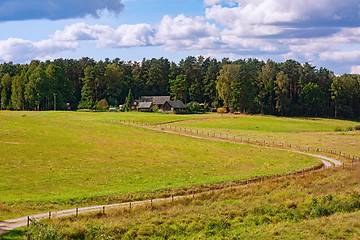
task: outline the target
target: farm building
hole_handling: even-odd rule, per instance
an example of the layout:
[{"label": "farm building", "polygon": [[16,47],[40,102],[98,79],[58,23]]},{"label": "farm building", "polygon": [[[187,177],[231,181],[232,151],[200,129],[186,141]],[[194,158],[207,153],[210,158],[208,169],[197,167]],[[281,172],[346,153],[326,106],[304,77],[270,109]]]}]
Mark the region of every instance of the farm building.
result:
[{"label": "farm building", "polygon": [[140,102],[140,100],[134,100],[129,106],[129,110],[132,111],[137,111],[138,106]]},{"label": "farm building", "polygon": [[158,105],[159,108],[161,108],[163,104],[167,101],[170,101],[170,96],[141,96],[140,98],[140,102],[152,102],[154,105]]},{"label": "farm building", "polygon": [[187,109],[187,107],[179,100],[175,100],[177,101],[166,101],[161,108],[163,112],[171,112],[171,113],[175,111],[186,111]]},{"label": "farm building", "polygon": [[137,110],[140,111],[151,111],[153,104],[152,102],[140,102],[137,107]]}]

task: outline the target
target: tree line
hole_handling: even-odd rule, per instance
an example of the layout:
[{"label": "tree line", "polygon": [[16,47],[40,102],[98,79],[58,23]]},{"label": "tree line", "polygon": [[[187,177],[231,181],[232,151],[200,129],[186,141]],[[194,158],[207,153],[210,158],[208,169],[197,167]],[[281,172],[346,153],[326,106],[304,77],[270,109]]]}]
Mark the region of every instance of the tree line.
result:
[{"label": "tree line", "polygon": [[225,58],[220,61],[212,58],[197,57],[189,56],[178,63],[172,62],[165,58],[155,59],[144,59],[140,62],[123,61],[118,58],[113,60],[97,61],[85,57],[79,60],[71,59],[58,59],[42,62],[35,60],[28,64],[1,63],[0,68],[0,75],[1,109],[18,110],[53,110],[56,103],[56,109],[65,109],[65,104],[70,103],[72,109],[92,109],[100,100],[105,99],[109,104],[114,106],[124,103],[130,91],[135,99],[145,95],[171,95],[172,99],[181,100],[185,103],[196,101],[212,108],[225,107],[232,111],[238,111],[254,114],[261,114],[285,116],[330,117],[338,117],[350,119],[360,119],[360,75],[352,74],[345,74],[341,76],[335,76],[333,72],[325,68],[317,69],[309,63],[302,64],[294,60],[278,63],[270,60],[266,62],[255,59],[241,59],[234,61]]}]

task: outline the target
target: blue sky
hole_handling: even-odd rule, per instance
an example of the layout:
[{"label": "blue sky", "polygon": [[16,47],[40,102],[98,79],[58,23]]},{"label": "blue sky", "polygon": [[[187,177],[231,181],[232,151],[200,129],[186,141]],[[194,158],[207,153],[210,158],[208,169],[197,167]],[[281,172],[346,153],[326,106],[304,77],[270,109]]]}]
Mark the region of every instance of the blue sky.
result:
[{"label": "blue sky", "polygon": [[241,58],[258,58],[266,61],[269,58],[279,62],[289,59],[294,59],[302,63],[308,62],[319,68],[324,66],[337,74],[350,73],[360,73],[360,0],[348,0],[344,1],[332,0],[165,0],[66,0],[59,1],[48,0],[1,0],[0,5],[0,62],[26,63],[34,59],[44,60],[58,58],[81,58],[86,56],[98,60],[119,58],[123,60],[139,61],[143,58],[164,57],[176,62],[190,55],[195,56],[201,55],[220,59],[226,57],[235,60]]}]

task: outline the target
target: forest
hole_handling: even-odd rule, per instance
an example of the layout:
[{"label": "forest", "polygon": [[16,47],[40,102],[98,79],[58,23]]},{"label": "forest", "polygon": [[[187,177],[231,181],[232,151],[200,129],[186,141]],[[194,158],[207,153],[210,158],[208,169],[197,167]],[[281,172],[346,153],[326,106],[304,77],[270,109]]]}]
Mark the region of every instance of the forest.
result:
[{"label": "forest", "polygon": [[225,107],[231,112],[242,112],[252,114],[261,114],[283,116],[330,117],[359,120],[360,116],[360,75],[352,74],[344,74],[338,77],[331,71],[325,68],[318,69],[307,62],[302,64],[294,60],[289,60],[279,63],[271,60],[263,61],[256,59],[241,59],[234,61],[225,58],[220,61],[213,58],[209,58],[189,56],[178,63],[172,62],[165,58],[155,59],[144,59],[140,62],[124,61],[119,59],[100,61],[85,57],[81,59],[57,59],[43,62],[34,60],[27,64],[1,63],[0,68],[0,75],[1,109],[14,110],[50,110],[66,108],[66,103],[70,103],[72,110],[81,109],[94,109],[100,100],[105,99],[109,105],[115,106],[124,103],[127,96],[131,93],[135,99],[145,95],[169,95],[175,100],[181,100],[185,103],[198,102],[212,108]]}]

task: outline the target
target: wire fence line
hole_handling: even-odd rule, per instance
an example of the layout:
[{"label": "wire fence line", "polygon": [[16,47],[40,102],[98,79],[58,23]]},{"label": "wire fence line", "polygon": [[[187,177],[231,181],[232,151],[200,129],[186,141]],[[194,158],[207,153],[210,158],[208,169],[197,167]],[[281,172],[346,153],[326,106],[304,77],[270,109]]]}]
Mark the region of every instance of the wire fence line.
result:
[{"label": "wire fence line", "polygon": [[[143,123],[138,121],[122,120],[118,121],[122,123],[128,124],[150,128],[158,129],[158,130],[174,132],[184,133],[185,135],[201,137],[212,138],[222,140],[244,143],[261,146],[273,147],[287,149],[295,149],[300,151],[317,152],[321,152],[335,155],[341,157],[346,158],[353,161],[360,161],[360,157],[345,153],[341,151],[310,147],[302,147],[299,145],[295,145],[290,143],[286,143],[279,141],[254,140],[247,137],[232,136],[227,134],[218,133],[207,131],[176,126],[167,125],[174,122],[160,123]],[[177,120],[173,123],[178,122]]]}]

